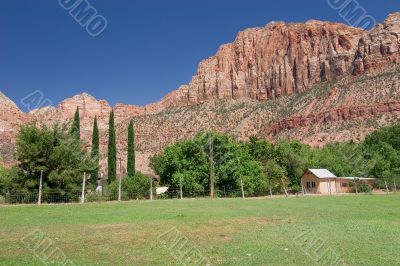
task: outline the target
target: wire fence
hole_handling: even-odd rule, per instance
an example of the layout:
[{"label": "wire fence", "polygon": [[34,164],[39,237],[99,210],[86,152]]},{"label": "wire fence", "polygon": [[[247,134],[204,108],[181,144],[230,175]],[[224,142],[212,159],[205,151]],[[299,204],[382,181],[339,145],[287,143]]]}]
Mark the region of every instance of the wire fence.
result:
[{"label": "wire fence", "polygon": [[[78,203],[103,202],[142,200],[158,200],[171,199],[210,198],[210,191],[206,190],[181,190],[178,188],[170,188],[163,193],[158,194],[155,189],[146,191],[128,191],[122,190],[120,191],[98,192],[87,190],[82,195],[82,191],[71,191],[65,190],[53,192],[42,191],[40,196],[39,190],[33,191],[28,191],[0,192],[0,205],[35,204],[55,204]],[[221,190],[216,190],[214,197],[217,198],[254,198],[274,196],[275,197],[298,197],[304,194],[301,192],[291,192],[287,194],[279,193],[275,192],[271,195],[269,190],[265,191],[249,191],[237,189],[223,189]],[[397,189],[387,189],[389,190],[384,189],[375,191],[385,193],[397,192]],[[312,194],[306,193],[307,196]]]},{"label": "wire fence", "polygon": [[[28,191],[0,192],[0,205],[9,204],[51,204],[74,203],[104,202],[115,201],[149,200],[177,199],[190,198],[210,198],[210,191],[206,190],[197,191],[193,190],[182,190],[175,188],[169,188],[166,192],[157,194],[156,190],[150,191],[127,191],[121,190],[121,192],[117,191],[105,192],[85,191],[84,195],[81,191],[68,191],[50,192],[42,191],[40,196],[39,190],[33,191]],[[245,197],[247,198],[269,196],[269,191],[251,192],[239,190],[226,189],[224,190],[216,190],[214,197],[217,198],[240,198]]]}]

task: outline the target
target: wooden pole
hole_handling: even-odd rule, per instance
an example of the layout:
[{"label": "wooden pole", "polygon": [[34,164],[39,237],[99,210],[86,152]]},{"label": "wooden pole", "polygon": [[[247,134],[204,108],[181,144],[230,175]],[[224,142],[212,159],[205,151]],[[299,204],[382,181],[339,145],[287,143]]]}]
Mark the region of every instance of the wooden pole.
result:
[{"label": "wooden pole", "polygon": [[330,178],[328,179],[329,185],[329,190],[331,196],[332,194],[332,190],[331,179]]},{"label": "wooden pole", "polygon": [[118,192],[118,200],[120,203],[121,199],[121,194],[122,180],[121,176],[119,177]]},{"label": "wooden pole", "polygon": [[270,176],[269,181],[269,187],[270,197],[271,199],[273,195],[272,192],[272,183],[271,185],[272,180]]},{"label": "wooden pole", "polygon": [[245,198],[244,189],[242,176],[240,176],[241,184],[241,188],[242,196],[243,200]]},{"label": "wooden pole", "polygon": [[180,174],[180,198],[182,201],[183,197],[183,186],[182,181],[182,177]]},{"label": "wooden pole", "polygon": [[40,174],[39,189],[38,201],[38,205],[41,205],[42,194],[43,178],[43,169]]},{"label": "wooden pole", "polygon": [[122,181],[122,165],[121,158],[119,158],[120,165],[119,169],[120,167],[119,172],[119,177],[118,192],[118,200],[120,203],[121,199],[121,195]]},{"label": "wooden pole", "polygon": [[304,197],[305,193],[303,182],[301,178],[301,180],[302,194]]},{"label": "wooden pole", "polygon": [[387,180],[385,180],[386,191],[388,195],[389,194],[389,190],[387,182]]},{"label": "wooden pole", "polygon": [[285,197],[288,197],[288,193],[283,179],[281,179],[282,185],[284,189]]},{"label": "wooden pole", "polygon": [[209,158],[210,176],[210,197],[213,198],[214,198],[214,182],[215,176],[214,161],[213,144],[213,140],[211,132],[209,135]]},{"label": "wooden pole", "polygon": [[395,179],[393,180],[394,184],[394,192],[396,193],[397,192],[397,188],[396,181]]},{"label": "wooden pole", "polygon": [[82,187],[81,199],[81,203],[82,205],[85,201],[85,193],[86,177],[86,173],[85,171],[83,178]]},{"label": "wooden pole", "polygon": [[152,202],[153,198],[153,180],[154,179],[150,178],[150,199]]}]

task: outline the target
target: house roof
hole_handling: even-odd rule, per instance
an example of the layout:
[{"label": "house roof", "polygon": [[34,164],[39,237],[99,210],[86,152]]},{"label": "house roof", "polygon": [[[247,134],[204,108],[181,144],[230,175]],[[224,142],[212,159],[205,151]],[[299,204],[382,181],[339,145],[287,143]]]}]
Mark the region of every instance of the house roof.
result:
[{"label": "house roof", "polygon": [[326,178],[336,178],[336,177],[333,173],[326,169],[308,169],[308,171],[309,171],[317,177],[321,179]]}]

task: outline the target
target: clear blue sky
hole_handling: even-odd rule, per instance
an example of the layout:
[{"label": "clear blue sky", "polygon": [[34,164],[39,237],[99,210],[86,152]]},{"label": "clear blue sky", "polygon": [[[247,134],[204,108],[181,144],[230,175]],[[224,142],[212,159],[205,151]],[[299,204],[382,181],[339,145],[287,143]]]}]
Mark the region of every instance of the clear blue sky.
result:
[{"label": "clear blue sky", "polygon": [[[106,99],[112,104],[119,102],[141,105],[157,101],[167,93],[190,81],[200,61],[214,54],[221,44],[233,41],[238,31],[251,27],[263,26],[271,21],[280,21],[295,22],[316,19],[344,22],[337,12],[328,5],[326,0],[281,0],[277,1],[257,0],[123,0],[92,0],[88,1],[108,20],[108,27],[100,37],[93,38],[58,4],[58,0],[0,0],[0,90],[21,106],[20,102],[23,97],[33,91],[40,90],[56,104],[63,99],[82,92],[87,92],[100,99]],[[400,11],[400,2],[396,0],[357,0],[380,23],[388,13]]]}]

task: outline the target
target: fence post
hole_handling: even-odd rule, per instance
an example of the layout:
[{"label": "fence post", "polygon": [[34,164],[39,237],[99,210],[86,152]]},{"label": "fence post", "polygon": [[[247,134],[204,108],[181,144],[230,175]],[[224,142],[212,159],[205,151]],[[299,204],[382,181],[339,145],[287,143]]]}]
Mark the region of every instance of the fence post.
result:
[{"label": "fence post", "polygon": [[150,178],[150,199],[152,202],[153,198],[153,180],[154,179]]},{"label": "fence post", "polygon": [[82,187],[81,199],[81,203],[82,205],[85,201],[85,193],[86,177],[86,173],[85,171],[83,178]]},{"label": "fence post", "polygon": [[397,192],[397,188],[396,181],[394,178],[393,182],[394,180],[394,192],[396,193]]},{"label": "fence post", "polygon": [[182,177],[180,174],[180,198],[182,201],[183,197],[183,192],[182,181]]},{"label": "fence post", "polygon": [[244,199],[245,198],[244,191],[243,183],[242,176],[240,178],[241,182],[241,186],[242,198]]},{"label": "fence post", "polygon": [[389,194],[389,190],[387,182],[387,180],[385,180],[385,185],[387,194]]},{"label": "fence post", "polygon": [[119,178],[118,193],[118,200],[120,203],[121,199],[121,194],[122,180],[122,176],[121,174]]},{"label": "fence post", "polygon": [[38,205],[41,205],[42,193],[43,177],[43,170],[41,170],[39,185],[39,190],[38,201]]}]

